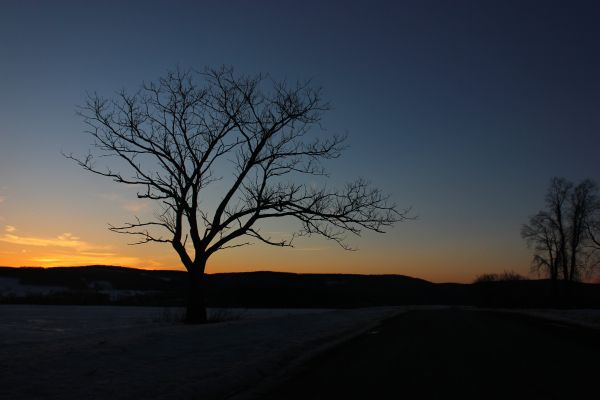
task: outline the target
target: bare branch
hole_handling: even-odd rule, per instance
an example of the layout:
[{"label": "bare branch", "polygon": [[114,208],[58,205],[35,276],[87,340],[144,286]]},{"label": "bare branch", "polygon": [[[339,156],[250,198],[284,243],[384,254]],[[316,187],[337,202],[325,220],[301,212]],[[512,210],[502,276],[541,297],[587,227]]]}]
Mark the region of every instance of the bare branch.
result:
[{"label": "bare branch", "polygon": [[[155,82],[146,83],[135,93],[119,92],[109,100],[92,93],[79,111],[94,142],[93,151],[83,157],[64,154],[83,169],[127,185],[138,186],[137,198],[156,200],[163,208],[154,221],[126,223],[121,226],[109,226],[111,231],[137,237],[135,244],[152,242],[171,243],[187,269],[203,273],[207,258],[217,250],[244,246],[256,242],[283,247],[292,246],[292,240],[297,236],[319,235],[339,243],[342,248],[350,249],[345,240],[347,234],[360,235],[363,230],[382,232],[395,223],[409,218],[409,210],[398,210],[389,197],[360,178],[338,190],[318,188],[300,180],[308,176],[328,177],[324,162],[339,157],[345,148],[346,135],[324,136],[320,125],[322,116],[330,107],[322,98],[321,90],[309,80],[292,84],[283,81],[277,82],[267,75],[245,76],[235,74],[232,68],[222,67],[198,72],[175,70]],[[289,218],[300,222],[300,231],[292,233],[291,239],[275,240],[262,234],[257,223],[270,218]],[[217,191],[220,199],[213,211],[205,207]],[[218,185],[212,185],[223,176],[231,178]]]}]

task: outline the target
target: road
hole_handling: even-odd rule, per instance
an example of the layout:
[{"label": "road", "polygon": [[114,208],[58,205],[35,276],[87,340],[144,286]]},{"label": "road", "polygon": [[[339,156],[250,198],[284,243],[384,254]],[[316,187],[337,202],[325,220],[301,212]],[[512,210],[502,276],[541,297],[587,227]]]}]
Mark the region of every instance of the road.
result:
[{"label": "road", "polygon": [[309,361],[290,378],[260,397],[267,399],[446,399],[450,398],[491,399],[590,399],[599,397],[600,359],[600,331],[573,327],[515,314],[459,309],[426,311],[411,311],[385,321],[380,326]]}]

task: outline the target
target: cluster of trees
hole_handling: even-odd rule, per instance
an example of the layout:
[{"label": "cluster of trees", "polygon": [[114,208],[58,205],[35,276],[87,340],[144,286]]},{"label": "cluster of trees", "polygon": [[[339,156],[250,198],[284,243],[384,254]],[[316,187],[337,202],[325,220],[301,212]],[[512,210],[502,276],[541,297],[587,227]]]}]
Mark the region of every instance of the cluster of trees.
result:
[{"label": "cluster of trees", "polygon": [[600,262],[600,199],[598,187],[594,182],[588,179],[576,184],[564,178],[554,177],[551,181],[545,197],[545,208],[530,218],[528,223],[524,224],[520,234],[534,251],[532,266],[534,271],[546,274],[555,283],[560,280],[570,282],[579,280],[594,269]]},{"label": "cluster of trees", "polygon": [[473,283],[499,282],[503,282],[518,281],[527,280],[527,278],[513,271],[506,271],[506,270],[502,273],[488,273],[477,276]]}]

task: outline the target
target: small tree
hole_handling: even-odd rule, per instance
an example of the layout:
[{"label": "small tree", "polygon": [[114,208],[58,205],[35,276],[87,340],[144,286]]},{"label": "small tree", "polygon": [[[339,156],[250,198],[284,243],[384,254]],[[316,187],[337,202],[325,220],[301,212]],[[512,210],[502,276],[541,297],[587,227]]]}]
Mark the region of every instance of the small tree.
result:
[{"label": "small tree", "polygon": [[[132,222],[109,228],[115,232],[138,236],[137,244],[152,242],[170,243],[186,268],[189,278],[186,320],[191,323],[205,322],[204,275],[208,258],[218,250],[247,245],[256,240],[273,246],[291,246],[294,236],[317,234],[336,242],[345,249],[350,249],[344,240],[347,232],[359,235],[362,229],[378,232],[398,221],[405,219],[407,211],[399,211],[380,190],[371,187],[361,178],[337,190],[301,182],[303,177],[326,175],[321,161],[338,157],[343,149],[344,137],[335,135],[320,139],[314,132],[328,106],[322,99],[320,90],[307,82],[290,85],[284,82],[275,82],[265,76],[238,76],[229,68],[218,68],[199,73],[175,71],[154,83],[144,84],[138,92],[132,94],[122,91],[114,99],[107,99],[91,94],[79,113],[90,128],[87,132],[95,139],[95,151],[83,158],[66,155],[86,170],[110,178],[119,183],[141,187],[138,198],[159,201],[163,209],[155,220]],[[263,220],[285,217],[299,221],[299,229],[288,239],[272,239],[261,232],[258,225]],[[207,194],[224,175],[230,177],[220,199],[211,212],[207,207]],[[96,166],[97,156],[108,156],[120,160],[122,169],[113,165]]]},{"label": "small tree", "polygon": [[533,270],[546,272],[555,284],[559,279],[570,282],[580,279],[584,271],[588,271],[595,265],[594,254],[596,216],[600,210],[597,186],[591,180],[587,179],[575,185],[563,178],[554,177],[551,181],[545,198],[546,202],[546,208],[530,218],[529,223],[522,226],[521,235],[535,251],[532,263]]}]

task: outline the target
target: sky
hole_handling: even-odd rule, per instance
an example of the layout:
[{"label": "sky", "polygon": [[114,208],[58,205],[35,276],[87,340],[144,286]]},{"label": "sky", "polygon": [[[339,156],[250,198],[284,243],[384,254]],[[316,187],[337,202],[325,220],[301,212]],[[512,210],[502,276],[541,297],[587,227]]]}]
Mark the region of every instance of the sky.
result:
[{"label": "sky", "polygon": [[[576,182],[587,177],[600,182],[600,23],[600,5],[594,1],[218,1],[58,1],[3,0],[0,20],[0,266],[60,266],[106,264],[145,268],[182,269],[173,250],[166,244],[131,246],[123,236],[108,231],[108,225],[154,215],[154,204],[137,199],[133,189],[85,172],[60,153],[86,154],[92,142],[75,110],[93,91],[109,97],[122,88],[135,89],[177,67],[198,69],[227,65],[246,75],[265,71],[278,79],[299,80],[313,78],[333,107],[322,120],[327,132],[348,134],[348,148],[341,157],[326,164],[333,187],[362,176],[388,193],[400,208],[411,207],[417,219],[399,223],[382,235],[365,232],[361,237],[350,237],[348,242],[359,250],[348,252],[321,238],[303,238],[291,249],[273,248],[263,244],[217,252],[209,261],[207,273],[262,270],[330,273],[403,274],[440,282],[470,282],[478,275],[509,270],[528,276],[532,254],[518,233],[522,224],[542,207],[544,193],[551,177],[560,175]],[[294,228],[286,223],[271,228],[285,232]]]}]

